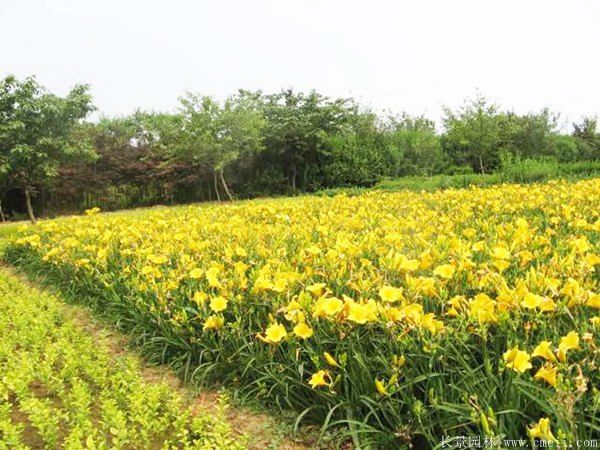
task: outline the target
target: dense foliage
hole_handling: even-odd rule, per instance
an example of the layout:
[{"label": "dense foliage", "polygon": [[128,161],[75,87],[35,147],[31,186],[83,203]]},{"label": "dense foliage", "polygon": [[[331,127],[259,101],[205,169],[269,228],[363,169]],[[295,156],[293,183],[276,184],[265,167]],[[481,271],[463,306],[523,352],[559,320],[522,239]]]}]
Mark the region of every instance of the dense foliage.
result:
[{"label": "dense foliage", "polygon": [[22,82],[8,76],[0,86],[0,201],[10,213],[25,212],[23,195],[38,191],[33,206],[43,213],[77,211],[94,206],[115,209],[144,205],[290,194],[344,186],[370,186],[382,179],[418,175],[480,173],[489,174],[517,161],[543,158],[563,163],[600,160],[600,136],[595,119],[589,118],[575,125],[572,135],[560,134],[557,129],[557,117],[545,109],[535,114],[520,115],[506,111],[480,97],[470,100],[457,110],[446,109],[442,134],[437,131],[434,122],[426,118],[406,115],[380,116],[349,99],[330,99],[316,92],[302,93],[286,90],[275,94],[241,91],[221,102],[212,98],[188,93],[180,99],[180,107],[173,113],[154,113],[139,111],[127,117],[103,118],[96,123],[82,123],[83,118],[92,109],[87,87],[78,85],[65,99],[46,93],[31,77]]},{"label": "dense foliage", "polygon": [[238,450],[245,448],[242,437],[235,438],[230,426],[225,419],[225,402],[210,412],[194,412],[166,383],[150,383],[141,378],[139,364],[131,355],[111,355],[109,340],[88,334],[70,317],[72,313],[56,298],[27,287],[18,279],[2,268],[0,277],[0,449],[15,450],[38,449],[105,450],[110,449],[219,450],[223,449]]},{"label": "dense foliage", "polygon": [[241,393],[299,413],[298,421],[313,421],[326,428],[344,423],[355,442],[372,443],[374,448],[434,448],[445,435],[486,437],[496,442],[503,438],[543,439],[552,444],[600,437],[599,346],[600,178],[585,181],[445,190],[427,193],[377,191],[356,196],[304,197],[145,210],[130,213],[98,215],[96,208],[84,216],[60,219],[25,228],[7,247],[7,259],[64,286],[143,341],[148,354],[177,366],[185,377],[206,383],[223,382],[238,386]]},{"label": "dense foliage", "polygon": [[85,137],[77,134],[77,124],[93,109],[88,85],[76,85],[67,96],[62,98],[46,92],[33,77],[20,81],[11,75],[0,81],[0,185],[5,189],[15,186],[23,191],[28,214],[31,221],[36,222],[31,203],[31,195],[35,188],[58,174],[59,166],[69,159],[84,159],[93,155],[93,149],[89,146]]}]

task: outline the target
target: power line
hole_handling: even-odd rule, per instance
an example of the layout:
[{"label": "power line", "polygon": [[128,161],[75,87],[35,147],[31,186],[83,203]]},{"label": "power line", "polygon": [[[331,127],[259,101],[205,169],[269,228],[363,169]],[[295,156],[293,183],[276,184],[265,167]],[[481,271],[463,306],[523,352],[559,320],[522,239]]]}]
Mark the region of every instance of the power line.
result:
[{"label": "power line", "polygon": [[595,43],[594,46],[565,53],[555,55],[544,58],[526,62],[521,64],[509,66],[497,69],[491,70],[443,81],[438,83],[419,85],[404,89],[399,91],[395,91],[376,95],[363,98],[363,100],[369,100],[402,94],[418,90],[427,89],[451,83],[503,73],[541,64],[551,61],[567,58],[577,55],[598,50],[600,50],[600,47],[597,47],[600,43]]}]

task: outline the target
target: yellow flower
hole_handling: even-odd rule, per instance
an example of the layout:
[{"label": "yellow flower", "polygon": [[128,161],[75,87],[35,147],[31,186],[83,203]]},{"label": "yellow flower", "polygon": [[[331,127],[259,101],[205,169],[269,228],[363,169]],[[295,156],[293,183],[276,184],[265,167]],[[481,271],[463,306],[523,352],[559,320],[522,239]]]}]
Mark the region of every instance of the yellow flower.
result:
[{"label": "yellow flower", "polygon": [[312,255],[317,255],[321,253],[321,249],[318,246],[314,245],[312,246],[310,246],[305,249],[305,252]]},{"label": "yellow flower", "polygon": [[466,303],[465,297],[457,295],[450,299],[447,303],[449,307],[446,313],[446,315],[453,317],[458,316],[463,309]]},{"label": "yellow flower", "polygon": [[436,285],[436,279],[429,277],[420,277],[412,280],[411,282],[413,289],[425,296],[437,296]]},{"label": "yellow flower", "polygon": [[436,267],[433,272],[436,275],[444,279],[450,279],[453,277],[455,270],[454,266],[450,264],[444,264]]},{"label": "yellow flower", "polygon": [[201,291],[196,291],[193,296],[192,299],[194,302],[200,305],[204,304],[208,297],[207,294]]},{"label": "yellow flower", "polygon": [[402,299],[403,297],[402,289],[394,287],[388,285],[384,285],[379,291],[379,295],[382,300],[386,302],[395,302]]},{"label": "yellow flower", "polygon": [[270,343],[278,343],[287,336],[287,332],[284,326],[278,323],[275,323],[267,327],[265,334],[265,339]]},{"label": "yellow flower", "polygon": [[513,348],[507,351],[503,354],[503,358],[506,364],[506,367],[510,368],[518,372],[523,373],[528,369],[532,368],[532,364],[530,362],[530,356],[527,352],[519,350],[518,346],[514,346]]},{"label": "yellow flower", "polygon": [[216,312],[220,312],[226,309],[227,308],[228,300],[221,296],[217,296],[212,298],[209,305],[211,310],[215,311]]},{"label": "yellow flower", "polygon": [[214,315],[210,315],[206,320],[203,326],[204,331],[205,330],[214,329],[221,329],[224,324],[224,318],[220,316]]},{"label": "yellow flower", "polygon": [[590,319],[590,322],[594,327],[599,328],[600,328],[600,316],[595,316]]},{"label": "yellow flower", "polygon": [[327,363],[331,366],[336,367],[340,367],[338,363],[329,352],[324,352],[324,357]]},{"label": "yellow flower", "polygon": [[493,265],[497,268],[499,272],[503,272],[505,270],[509,267],[510,267],[510,262],[502,259],[496,259],[493,261]]},{"label": "yellow flower", "polygon": [[[310,386],[314,389],[321,386],[326,386],[330,384],[331,380],[331,376],[327,370],[320,370],[313,374],[308,382]],[[326,380],[329,379],[329,381]]]},{"label": "yellow flower", "polygon": [[474,244],[473,243],[472,250],[475,252],[481,252],[486,249],[486,245],[485,241],[479,241]]},{"label": "yellow flower", "polygon": [[470,311],[469,313],[471,317],[476,319],[480,323],[488,323],[497,321],[496,308],[497,302],[489,297],[487,294],[481,293],[476,295],[470,303]]},{"label": "yellow flower", "polygon": [[524,297],[522,301],[521,302],[521,306],[522,306],[529,309],[533,309],[538,307],[542,304],[543,300],[541,296],[528,292]]},{"label": "yellow flower", "polygon": [[398,270],[409,272],[413,272],[419,268],[420,264],[419,260],[413,259],[408,259],[405,255],[401,255],[400,261],[398,265]]},{"label": "yellow flower", "polygon": [[562,362],[566,362],[566,355],[567,351],[577,349],[579,348],[579,336],[577,332],[571,331],[565,336],[561,338],[558,348],[558,359]]},{"label": "yellow flower", "polygon": [[312,328],[305,323],[304,322],[300,322],[294,327],[293,331],[296,336],[303,339],[307,339],[313,336],[314,332]]},{"label": "yellow flower", "polygon": [[348,320],[359,324],[364,324],[368,322],[377,320],[377,314],[376,316],[377,308],[375,303],[372,299],[369,302],[365,303],[350,302],[348,305],[349,309],[348,314]]},{"label": "yellow flower", "polygon": [[209,283],[209,286],[216,288],[220,288],[221,284],[218,278],[219,269],[218,268],[213,266],[206,271],[206,277]]},{"label": "yellow flower", "polygon": [[590,245],[586,237],[580,237],[582,238],[577,238],[573,240],[573,247],[580,253],[584,253],[591,249]]},{"label": "yellow flower", "polygon": [[543,297],[541,302],[539,306],[540,311],[544,312],[548,312],[553,311],[556,309],[556,305],[554,301],[551,298],[547,297]]},{"label": "yellow flower", "polygon": [[564,348],[565,350],[578,349],[579,347],[579,336],[577,332],[571,331],[566,336],[562,337],[560,342],[559,344],[559,348]]},{"label": "yellow flower", "polygon": [[524,267],[530,262],[534,259],[534,254],[529,251],[525,250],[518,253],[521,263],[521,267]]},{"label": "yellow flower", "polygon": [[550,424],[550,420],[547,418],[541,418],[532,428],[528,428],[528,432],[531,438],[537,438],[546,440],[551,441],[555,441],[555,438],[551,431]]},{"label": "yellow flower", "polygon": [[496,259],[505,260],[510,259],[511,255],[509,249],[504,246],[500,245],[493,248],[493,255],[494,259]]},{"label": "yellow flower", "polygon": [[588,253],[587,255],[586,253],[585,259],[587,263],[588,264],[593,267],[600,264],[600,256],[597,255],[592,253]]},{"label": "yellow flower", "polygon": [[157,265],[160,265],[165,263],[169,260],[163,255],[149,255],[148,258],[148,260]]},{"label": "yellow flower", "polygon": [[325,283],[317,283],[306,287],[307,292],[308,291],[317,297],[319,297],[323,295],[325,291],[326,285]]},{"label": "yellow flower", "polygon": [[343,305],[343,301],[335,297],[328,297],[319,299],[313,308],[313,315],[317,317],[333,316],[337,314],[342,311]]},{"label": "yellow flower", "polygon": [[403,317],[402,313],[401,315],[401,310],[397,307],[392,307],[385,309],[383,312],[386,319],[386,320],[394,322],[401,320]]},{"label": "yellow flower", "polygon": [[557,378],[557,367],[550,364],[546,364],[540,368],[534,376],[534,379],[538,380],[540,379],[545,381],[552,386],[556,388]]},{"label": "yellow flower", "polygon": [[428,313],[423,316],[421,321],[420,326],[428,330],[429,332],[434,334],[444,329],[444,324],[442,321],[435,319],[435,315],[432,313]]},{"label": "yellow flower", "polygon": [[535,357],[539,356],[543,358],[548,361],[556,362],[557,360],[554,354],[551,349],[551,345],[552,345],[550,341],[544,340],[538,344],[530,356]]},{"label": "yellow flower", "polygon": [[597,294],[591,293],[587,301],[587,306],[595,308],[600,309],[600,294]]},{"label": "yellow flower", "polygon": [[193,279],[199,279],[202,277],[203,273],[202,269],[199,268],[195,268],[191,270],[189,274],[189,277]]},{"label": "yellow flower", "polygon": [[387,390],[384,384],[380,380],[376,379],[375,380],[375,386],[377,391],[380,395],[384,395],[384,396],[388,394]]}]

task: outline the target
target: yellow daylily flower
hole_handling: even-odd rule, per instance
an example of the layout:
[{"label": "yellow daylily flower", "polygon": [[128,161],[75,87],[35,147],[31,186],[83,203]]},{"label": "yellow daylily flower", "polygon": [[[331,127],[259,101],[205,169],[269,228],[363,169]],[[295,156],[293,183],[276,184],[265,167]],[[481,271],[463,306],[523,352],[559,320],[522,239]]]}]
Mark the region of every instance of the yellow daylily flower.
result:
[{"label": "yellow daylily flower", "polygon": [[378,380],[380,379],[375,379],[375,386],[378,393],[383,396],[388,395],[387,389],[386,388],[382,381]]},{"label": "yellow daylily flower", "polygon": [[198,279],[202,278],[203,274],[203,273],[202,269],[198,268],[193,268],[189,273],[189,277],[193,279]]},{"label": "yellow daylily flower", "polygon": [[343,301],[335,297],[329,297],[325,298],[320,298],[317,302],[313,308],[313,315],[316,317],[324,317],[333,316],[341,312],[344,304]]},{"label": "yellow daylily flower", "polygon": [[539,369],[534,376],[534,379],[539,380],[543,380],[552,386],[556,388],[557,378],[557,367],[550,364],[546,364]]},{"label": "yellow daylily flower", "polygon": [[348,306],[349,308],[347,320],[360,324],[364,324],[368,322],[373,322],[377,320],[377,307],[374,301],[370,301],[366,303],[351,302]]},{"label": "yellow daylily flower", "polygon": [[203,329],[205,330],[218,329],[222,328],[224,324],[224,319],[222,316],[212,315],[208,317],[203,325]]},{"label": "yellow daylily flower", "polygon": [[327,370],[320,370],[313,374],[308,382],[310,386],[314,389],[318,387],[324,386],[328,386],[331,382],[331,376]]},{"label": "yellow daylily flower", "polygon": [[436,267],[433,272],[435,275],[447,280],[452,278],[455,272],[455,268],[453,265],[449,264],[444,264]]},{"label": "yellow daylily flower", "polygon": [[402,289],[394,287],[388,285],[384,285],[379,291],[379,295],[382,300],[386,302],[395,302],[401,300],[403,297]]},{"label": "yellow daylily flower", "polygon": [[567,351],[577,349],[579,348],[579,343],[580,341],[578,333],[572,331],[565,336],[561,338],[558,348],[558,353],[557,351],[558,359],[562,362],[566,362],[566,355]]},{"label": "yellow daylily flower", "polygon": [[537,438],[546,440],[551,441],[555,441],[555,437],[552,433],[550,425],[550,420],[547,418],[541,418],[532,428],[528,428],[528,432],[531,438]]},{"label": "yellow daylily flower", "polygon": [[284,326],[278,323],[275,323],[266,328],[265,335],[265,340],[271,343],[277,343],[284,339],[287,335],[287,332]]},{"label": "yellow daylily flower", "polygon": [[216,312],[220,312],[226,309],[228,304],[228,300],[221,296],[216,296],[211,299],[209,305],[211,310],[215,311]]},{"label": "yellow daylily flower", "polygon": [[325,292],[326,284],[324,283],[316,283],[306,287],[306,290],[312,294],[316,297],[318,297],[322,296]]},{"label": "yellow daylily flower", "polygon": [[551,349],[551,345],[552,345],[550,341],[544,340],[538,344],[530,356],[535,357],[540,356],[548,361],[555,362],[557,361],[556,357]]},{"label": "yellow daylily flower", "polygon": [[296,336],[302,339],[307,339],[313,336],[314,332],[312,328],[305,323],[304,322],[300,322],[294,327],[293,331]]},{"label": "yellow daylily flower", "polygon": [[506,367],[510,368],[518,372],[523,373],[527,370],[531,369],[532,365],[530,361],[530,356],[526,351],[519,350],[518,346],[514,346],[513,348],[506,351],[503,355],[503,357]]}]

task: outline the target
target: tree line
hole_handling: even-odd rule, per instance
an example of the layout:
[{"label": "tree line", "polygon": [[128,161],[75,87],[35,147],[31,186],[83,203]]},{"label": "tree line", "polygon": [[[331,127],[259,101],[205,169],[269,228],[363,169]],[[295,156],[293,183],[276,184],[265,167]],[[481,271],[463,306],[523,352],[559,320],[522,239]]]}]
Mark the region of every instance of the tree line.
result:
[{"label": "tree line", "polygon": [[33,222],[36,215],[76,211],[93,206],[109,209],[210,200],[228,200],[267,195],[286,195],[344,186],[370,186],[387,177],[478,172],[488,173],[501,169],[506,160],[548,158],[563,162],[600,160],[600,135],[595,117],[573,125],[572,134],[559,133],[558,116],[547,109],[525,115],[503,110],[482,96],[469,99],[458,109],[445,108],[442,132],[437,132],[434,121],[422,116],[378,114],[349,98],[330,98],[313,91],[306,93],[284,90],[273,94],[241,90],[222,101],[189,92],[181,97],[176,111],[167,113],[141,111],[122,117],[103,117],[95,122],[85,120],[94,109],[89,85],[76,85],[64,98],[50,93],[33,76],[21,80],[9,75],[0,82],[0,217],[25,212]]}]

